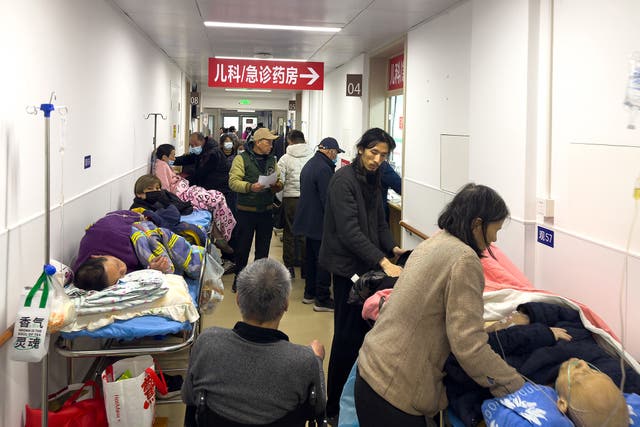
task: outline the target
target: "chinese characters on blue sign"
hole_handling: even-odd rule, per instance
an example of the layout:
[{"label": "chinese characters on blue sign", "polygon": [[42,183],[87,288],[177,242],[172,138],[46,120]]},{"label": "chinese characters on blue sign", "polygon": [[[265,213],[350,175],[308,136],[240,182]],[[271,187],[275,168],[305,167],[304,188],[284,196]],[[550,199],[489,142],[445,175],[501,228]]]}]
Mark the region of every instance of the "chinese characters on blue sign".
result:
[{"label": "chinese characters on blue sign", "polygon": [[538,226],[537,231],[537,242],[553,248],[554,246],[554,231],[540,226]]}]

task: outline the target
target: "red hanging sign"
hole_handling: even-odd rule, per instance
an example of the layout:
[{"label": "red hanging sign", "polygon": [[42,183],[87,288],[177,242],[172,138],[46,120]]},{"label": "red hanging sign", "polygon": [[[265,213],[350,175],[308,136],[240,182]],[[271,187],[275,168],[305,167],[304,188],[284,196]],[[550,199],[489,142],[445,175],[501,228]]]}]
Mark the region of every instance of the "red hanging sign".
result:
[{"label": "red hanging sign", "polygon": [[389,60],[388,87],[389,91],[403,88],[404,62],[404,53],[394,57]]},{"label": "red hanging sign", "polygon": [[322,90],[324,78],[324,62],[298,62],[255,60],[209,58],[209,66],[208,87],[217,87],[260,89],[310,90]]}]

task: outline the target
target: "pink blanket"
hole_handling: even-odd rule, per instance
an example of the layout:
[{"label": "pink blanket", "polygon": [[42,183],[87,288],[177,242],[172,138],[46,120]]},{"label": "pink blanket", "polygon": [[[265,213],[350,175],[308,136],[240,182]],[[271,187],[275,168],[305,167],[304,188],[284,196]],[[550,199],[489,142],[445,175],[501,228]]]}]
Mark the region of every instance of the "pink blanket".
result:
[{"label": "pink blanket", "polygon": [[[537,294],[556,295],[548,291],[535,288],[526,277],[508,258],[497,246],[492,245],[491,249],[495,259],[485,252],[485,257],[481,259],[484,271],[485,281],[485,286],[484,293],[488,292],[506,289],[517,290]],[[382,297],[386,300],[390,298],[392,289],[386,289],[377,292],[365,301],[362,313],[363,319],[376,321],[381,306],[380,302]],[[595,326],[605,331],[614,338],[619,341],[618,337],[614,334],[608,325],[595,313],[588,307],[578,301],[570,300],[580,307],[586,318]]]}]

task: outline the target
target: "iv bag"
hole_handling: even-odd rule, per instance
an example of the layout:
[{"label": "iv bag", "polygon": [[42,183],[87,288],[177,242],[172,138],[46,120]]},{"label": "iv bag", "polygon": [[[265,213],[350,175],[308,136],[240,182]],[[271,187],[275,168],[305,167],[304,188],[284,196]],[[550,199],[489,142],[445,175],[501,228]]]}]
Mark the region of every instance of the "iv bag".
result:
[{"label": "iv bag", "polygon": [[624,103],[629,109],[629,122],[627,126],[628,129],[635,129],[635,121],[638,110],[640,110],[640,52],[634,52],[629,59],[630,67]]}]

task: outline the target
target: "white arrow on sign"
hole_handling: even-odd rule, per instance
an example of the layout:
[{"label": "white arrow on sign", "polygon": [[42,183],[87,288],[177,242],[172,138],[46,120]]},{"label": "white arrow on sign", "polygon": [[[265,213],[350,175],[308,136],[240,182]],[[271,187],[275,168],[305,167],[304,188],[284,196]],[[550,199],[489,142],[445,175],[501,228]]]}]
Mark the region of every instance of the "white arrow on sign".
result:
[{"label": "white arrow on sign", "polygon": [[306,84],[311,85],[319,78],[319,75],[313,68],[309,67],[306,68],[312,73],[310,74],[300,74],[300,77],[303,78],[310,78],[311,80]]}]

